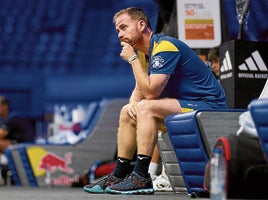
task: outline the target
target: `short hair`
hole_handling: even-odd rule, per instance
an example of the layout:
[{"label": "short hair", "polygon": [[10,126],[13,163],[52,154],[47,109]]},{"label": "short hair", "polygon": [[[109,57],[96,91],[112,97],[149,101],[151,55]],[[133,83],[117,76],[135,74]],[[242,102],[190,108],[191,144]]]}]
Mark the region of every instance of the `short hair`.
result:
[{"label": "short hair", "polygon": [[130,19],[138,20],[142,20],[146,23],[147,27],[151,29],[151,25],[147,15],[146,14],[142,9],[135,7],[131,7],[123,9],[116,13],[115,14],[113,18],[113,20],[114,24],[118,16],[120,16],[122,14],[127,14],[132,18]]},{"label": "short hair", "polygon": [[219,48],[217,47],[210,49],[208,55],[208,60],[210,61],[214,61],[219,58]]}]

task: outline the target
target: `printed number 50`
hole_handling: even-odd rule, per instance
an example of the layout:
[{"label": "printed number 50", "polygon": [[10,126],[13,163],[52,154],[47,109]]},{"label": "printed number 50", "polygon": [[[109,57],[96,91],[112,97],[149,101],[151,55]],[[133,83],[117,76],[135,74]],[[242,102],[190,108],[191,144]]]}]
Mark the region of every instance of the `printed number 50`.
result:
[{"label": "printed number 50", "polygon": [[195,14],[194,10],[186,10],[186,16],[194,16]]}]

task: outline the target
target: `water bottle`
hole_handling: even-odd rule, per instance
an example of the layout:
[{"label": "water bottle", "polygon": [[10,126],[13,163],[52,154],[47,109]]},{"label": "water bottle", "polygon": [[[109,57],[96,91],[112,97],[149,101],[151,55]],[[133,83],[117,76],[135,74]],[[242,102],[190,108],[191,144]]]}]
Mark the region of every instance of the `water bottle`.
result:
[{"label": "water bottle", "polygon": [[226,164],[223,152],[221,148],[215,148],[211,159],[210,162],[210,199],[215,200],[225,200],[226,198]]}]

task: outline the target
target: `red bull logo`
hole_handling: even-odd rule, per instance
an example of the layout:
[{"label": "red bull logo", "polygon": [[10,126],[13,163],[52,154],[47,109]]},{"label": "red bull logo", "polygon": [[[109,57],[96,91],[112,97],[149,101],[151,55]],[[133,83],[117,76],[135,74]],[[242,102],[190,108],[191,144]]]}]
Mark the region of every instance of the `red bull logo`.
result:
[{"label": "red bull logo", "polygon": [[74,170],[70,166],[72,163],[73,152],[66,152],[63,157],[61,157],[51,152],[46,151],[43,147],[33,146],[28,148],[27,147],[27,151],[32,168],[35,176],[39,177],[45,175],[45,174],[48,169],[52,173],[58,170],[59,171],[69,174],[72,174]]},{"label": "red bull logo", "polygon": [[63,157],[55,154],[56,153],[49,152],[45,149],[41,147],[37,146],[32,146],[28,148],[27,147],[27,151],[32,168],[34,174],[37,179],[41,185],[42,185],[48,172],[50,172],[50,176],[52,186],[53,185],[70,185],[73,181],[77,182],[79,179],[79,175],[75,174],[74,173],[75,170],[69,166],[72,164],[73,154],[72,152],[66,152]]},{"label": "red bull logo", "polygon": [[58,156],[53,153],[48,152],[45,156],[41,159],[40,164],[38,168],[41,169],[47,170],[47,169],[51,172],[56,172],[54,171],[59,170],[69,174],[73,173],[73,169],[69,167],[72,161],[72,154],[71,152],[67,152],[64,156],[64,158],[62,158]]}]

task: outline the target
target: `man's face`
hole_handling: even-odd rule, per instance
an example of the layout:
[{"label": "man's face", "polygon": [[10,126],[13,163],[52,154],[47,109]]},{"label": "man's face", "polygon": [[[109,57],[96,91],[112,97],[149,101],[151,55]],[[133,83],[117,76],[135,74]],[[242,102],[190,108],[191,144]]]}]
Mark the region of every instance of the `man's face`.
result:
[{"label": "man's face", "polygon": [[140,21],[131,19],[129,15],[127,14],[122,14],[118,16],[115,22],[116,30],[118,34],[118,37],[121,42],[126,42],[132,46],[133,47],[134,47],[141,41],[142,37],[142,33],[139,25]]},{"label": "man's face", "polygon": [[220,74],[220,69],[219,58],[218,58],[214,60],[212,60],[212,65],[211,63],[212,70],[213,70],[215,74],[219,76]]}]

